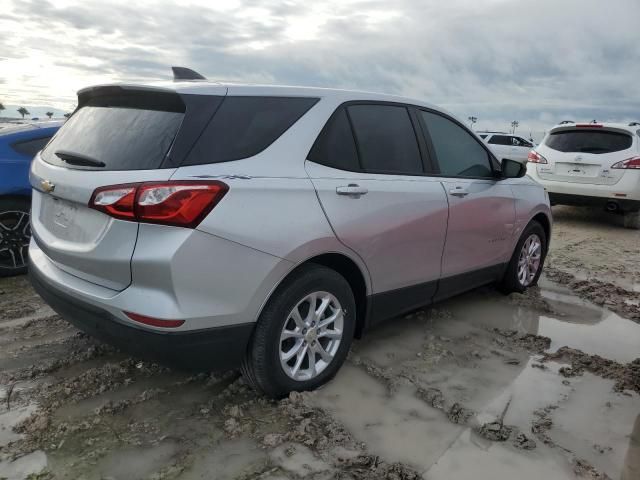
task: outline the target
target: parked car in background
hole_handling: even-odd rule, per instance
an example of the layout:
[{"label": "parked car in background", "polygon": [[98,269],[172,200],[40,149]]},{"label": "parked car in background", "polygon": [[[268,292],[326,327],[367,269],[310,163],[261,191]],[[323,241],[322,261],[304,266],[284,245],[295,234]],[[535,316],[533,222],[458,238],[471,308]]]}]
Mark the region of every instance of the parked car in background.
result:
[{"label": "parked car in background", "polygon": [[624,225],[629,228],[640,229],[640,123],[634,122],[627,124],[603,123],[593,123],[578,124],[571,122],[565,122],[552,128],[542,141],[529,155],[528,174],[544,186],[549,193],[551,204],[603,206],[607,211],[622,213],[624,217]]},{"label": "parked car in background", "polygon": [[547,249],[551,225],[550,207],[543,188],[524,175],[527,167],[513,160],[500,161],[458,120],[433,105],[400,97],[329,89],[218,84],[201,81],[163,84],[98,86],[79,91],[78,109],[32,164],[33,210],[29,272],[35,289],[57,312],[83,330],[130,351],[172,363],[196,362],[199,367],[230,368],[241,364],[248,383],[274,397],[318,387],[334,376],[347,356],[352,340],[377,322],[485,284],[498,282],[505,291],[523,291],[538,281]]},{"label": "parked car in background", "polygon": [[62,124],[59,120],[13,126],[8,126],[0,130],[0,277],[20,274],[26,272],[28,246],[31,234],[30,229],[29,214],[31,202],[31,187],[29,183],[29,166],[34,155],[46,145]]},{"label": "parked car in background", "polygon": [[485,142],[498,158],[510,158],[526,164],[527,158],[529,152],[534,145],[529,141],[519,136],[502,132],[477,132],[478,136]]}]

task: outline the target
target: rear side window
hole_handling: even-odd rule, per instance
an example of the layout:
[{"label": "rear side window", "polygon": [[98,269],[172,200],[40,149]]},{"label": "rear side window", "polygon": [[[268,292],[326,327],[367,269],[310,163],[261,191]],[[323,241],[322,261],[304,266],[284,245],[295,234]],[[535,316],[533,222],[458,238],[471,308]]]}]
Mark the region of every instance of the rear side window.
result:
[{"label": "rear side window", "polygon": [[492,177],[493,173],[490,164],[489,155],[480,143],[468,132],[452,121],[440,115],[425,111],[421,111],[420,113],[427,127],[437,158],[441,175],[446,176],[475,177]]},{"label": "rear side window", "polygon": [[315,98],[289,97],[231,96],[224,99],[221,105],[189,155],[183,165],[194,165],[216,163],[252,157],[265,149],[276,140],[312,107],[319,100]]},{"label": "rear side window", "polygon": [[401,106],[381,105],[353,105],[348,107],[348,111],[353,127],[359,151],[362,168],[367,171],[396,174],[423,174],[423,168],[419,149],[414,129],[407,109]]},{"label": "rear side window", "polygon": [[12,144],[11,147],[18,153],[29,157],[33,157],[36,153],[44,148],[51,138],[50,136],[24,141],[17,142]]},{"label": "rear side window", "polygon": [[350,171],[356,171],[360,169],[356,147],[352,132],[346,112],[344,108],[339,108],[327,123],[318,137],[308,156],[308,160],[324,165],[338,169]]},{"label": "rear side window", "polygon": [[488,143],[490,144],[503,145],[509,145],[509,146],[513,145],[512,137],[504,135],[494,135],[489,139]]},{"label": "rear side window", "polygon": [[107,97],[94,99],[74,113],[61,128],[42,154],[42,159],[49,163],[74,168],[70,164],[63,161],[55,152],[66,152],[82,157],[88,157],[104,164],[100,170],[133,170],[154,169],[160,167],[181,125],[184,115],[184,104],[172,98],[166,102],[162,99],[163,95],[156,93],[154,98],[149,95],[145,97],[125,96],[119,98]]},{"label": "rear side window", "polygon": [[486,139],[487,135],[485,134],[480,134],[479,137],[483,139]]},{"label": "rear side window", "polygon": [[610,153],[625,150],[631,147],[632,143],[632,136],[622,133],[603,130],[588,130],[564,130],[551,133],[545,142],[547,146],[555,150],[563,152],[577,152],[599,154]]}]

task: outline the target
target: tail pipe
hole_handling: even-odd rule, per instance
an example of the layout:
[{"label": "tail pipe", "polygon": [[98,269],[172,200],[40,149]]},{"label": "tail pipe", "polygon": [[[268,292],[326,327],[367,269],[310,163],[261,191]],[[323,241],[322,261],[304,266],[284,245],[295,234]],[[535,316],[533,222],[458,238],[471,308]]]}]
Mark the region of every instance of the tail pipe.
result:
[{"label": "tail pipe", "polygon": [[619,206],[617,202],[613,201],[608,201],[605,206],[606,210],[610,212],[614,212],[618,210],[619,208]]}]

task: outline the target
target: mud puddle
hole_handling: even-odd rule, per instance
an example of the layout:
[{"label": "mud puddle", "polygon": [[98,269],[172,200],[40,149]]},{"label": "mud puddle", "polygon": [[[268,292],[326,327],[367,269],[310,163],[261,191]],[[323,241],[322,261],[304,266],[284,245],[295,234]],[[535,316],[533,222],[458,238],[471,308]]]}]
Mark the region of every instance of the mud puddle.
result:
[{"label": "mud puddle", "polygon": [[[335,379],[317,392],[298,394],[277,402],[255,395],[235,372],[211,375],[178,372],[132,358],[82,335],[55,317],[30,289],[25,279],[0,280],[0,357],[0,478],[23,479],[34,473],[38,479],[230,479],[441,479],[516,478],[521,479],[640,478],[640,397],[638,393],[640,324],[630,321],[621,307],[612,312],[605,300],[597,305],[574,289],[543,279],[539,289],[507,297],[486,288],[382,325],[354,345],[348,360]],[[603,226],[576,234],[561,225],[552,261],[578,276],[580,249],[596,238],[611,241]],[[635,260],[629,261],[622,274],[624,282],[636,282]],[[632,238],[625,234],[620,251],[638,249]],[[606,260],[594,262],[599,273],[608,269]]]}]

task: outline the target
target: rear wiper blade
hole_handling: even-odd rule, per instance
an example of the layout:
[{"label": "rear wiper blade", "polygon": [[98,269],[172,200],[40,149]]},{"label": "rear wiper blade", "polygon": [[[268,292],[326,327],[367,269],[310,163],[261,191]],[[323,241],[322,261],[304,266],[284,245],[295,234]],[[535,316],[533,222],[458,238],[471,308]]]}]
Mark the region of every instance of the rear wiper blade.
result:
[{"label": "rear wiper blade", "polygon": [[94,159],[88,156],[64,150],[59,150],[55,152],[55,155],[65,162],[74,165],[82,166],[101,167],[105,167],[106,165],[104,162]]}]

